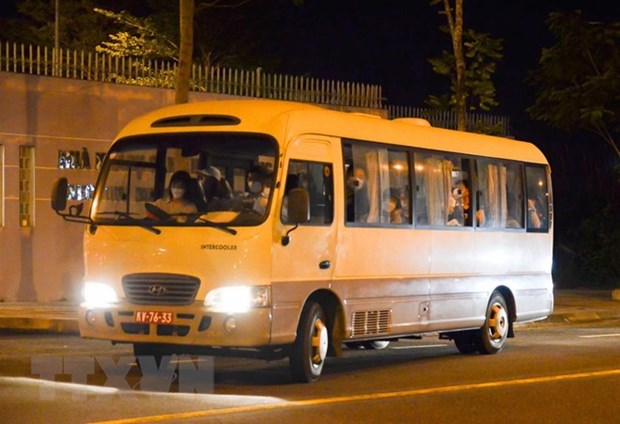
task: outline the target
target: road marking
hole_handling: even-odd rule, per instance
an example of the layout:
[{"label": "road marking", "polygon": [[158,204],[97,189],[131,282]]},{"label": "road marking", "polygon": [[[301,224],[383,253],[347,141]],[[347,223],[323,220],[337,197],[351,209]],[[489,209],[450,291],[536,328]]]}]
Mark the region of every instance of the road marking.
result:
[{"label": "road marking", "polygon": [[620,368],[611,370],[597,371],[520,379],[468,384],[390,392],[314,399],[295,401],[285,401],[268,404],[263,404],[205,410],[159,415],[148,416],[97,422],[91,424],[136,424],[163,421],[174,421],[226,415],[249,412],[260,412],[279,409],[363,401],[435,394],[440,394],[501,387],[524,385],[582,379],[587,378],[600,378],[614,376],[620,376]]},{"label": "road marking", "polygon": [[620,337],[620,333],[612,333],[608,334],[603,334],[591,335],[587,335],[579,336],[579,338],[595,338],[614,337]]},{"label": "road marking", "polygon": [[452,346],[449,344],[431,344],[429,345],[421,345],[401,346],[394,346],[389,348],[392,349],[397,350],[410,349],[419,349],[430,348],[441,347]]}]

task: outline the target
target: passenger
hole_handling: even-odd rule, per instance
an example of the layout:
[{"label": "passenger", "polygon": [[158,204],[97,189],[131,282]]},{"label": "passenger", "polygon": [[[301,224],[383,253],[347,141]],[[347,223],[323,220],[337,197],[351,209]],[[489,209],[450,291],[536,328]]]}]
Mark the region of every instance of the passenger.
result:
[{"label": "passenger", "polygon": [[402,215],[402,205],[400,200],[398,196],[394,194],[390,194],[387,202],[384,202],[384,210],[387,214],[389,216],[389,220],[390,224],[403,224],[404,222]]},{"label": "passenger", "polygon": [[366,176],[366,172],[361,168],[355,168],[354,170],[349,172],[349,176],[347,179],[347,222],[367,222],[369,211],[370,213],[370,203]]},{"label": "passenger", "polygon": [[528,199],[528,227],[536,229],[541,228],[542,224],[542,220],[538,210],[536,200],[532,199]]},{"label": "passenger", "polygon": [[[472,219],[470,211],[471,204],[469,187],[463,179],[456,182],[456,183],[448,203],[448,226],[472,226]],[[476,219],[479,226],[483,226],[485,221],[485,215],[484,210],[478,209],[476,212]]]},{"label": "passenger", "polygon": [[[173,216],[177,222],[187,222],[187,216],[178,216],[181,214],[193,214],[197,213],[197,209],[192,200],[189,189],[191,177],[186,171],[177,171],[172,175],[166,197],[155,200],[154,205],[168,214]],[[148,211],[147,218],[152,219],[159,219],[157,216]]]},{"label": "passenger", "polygon": [[248,172],[247,183],[249,192],[245,195],[244,202],[245,206],[261,215],[265,213],[269,198],[271,186],[271,175],[264,169],[260,167],[255,167]]},{"label": "passenger", "polygon": [[241,209],[235,205],[239,204],[233,199],[227,181],[223,178],[219,169],[213,166],[207,166],[206,168],[196,171],[197,176],[200,189],[199,199],[197,199],[197,203],[201,212],[222,211]]}]

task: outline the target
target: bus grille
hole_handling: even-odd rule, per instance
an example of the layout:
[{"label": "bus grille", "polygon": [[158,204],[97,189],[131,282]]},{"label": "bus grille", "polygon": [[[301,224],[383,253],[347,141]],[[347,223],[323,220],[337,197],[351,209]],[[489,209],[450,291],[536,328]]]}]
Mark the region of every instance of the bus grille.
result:
[{"label": "bus grille", "polygon": [[391,315],[390,310],[376,310],[374,311],[361,311],[353,313],[353,336],[383,334],[387,334],[390,327]]},{"label": "bus grille", "polygon": [[125,295],[129,302],[135,304],[170,305],[185,305],[190,304],[194,301],[200,285],[200,280],[194,277],[185,275],[173,274],[154,273],[152,274],[133,274],[124,276],[122,282]]}]

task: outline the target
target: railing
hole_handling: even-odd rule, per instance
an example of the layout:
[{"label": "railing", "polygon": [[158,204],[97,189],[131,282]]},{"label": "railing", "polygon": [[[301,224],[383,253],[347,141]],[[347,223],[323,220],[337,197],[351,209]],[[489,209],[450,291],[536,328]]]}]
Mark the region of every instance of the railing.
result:
[{"label": "railing", "polygon": [[[452,111],[436,111],[431,109],[414,107],[389,105],[387,106],[389,119],[404,117],[414,117],[423,118],[429,121],[433,127],[452,129],[457,129],[457,115]],[[510,121],[508,117],[483,113],[468,113],[468,131],[504,136],[510,136]]]},{"label": "railing", "polygon": [[[324,104],[332,106],[377,109],[387,108],[389,118],[408,117],[426,118],[435,127],[456,129],[456,114],[450,111],[438,112],[429,109],[405,106],[383,105],[382,86],[262,72],[261,67],[251,71],[215,66],[192,65],[190,89],[194,91],[231,95]],[[0,71],[94,81],[165,88],[174,88],[176,63],[162,60],[146,60],[129,57],[112,56],[106,54],[63,49],[59,49],[58,54],[52,48],[5,42],[0,42]],[[468,130],[506,136],[510,134],[509,117],[472,112],[468,117]]]},{"label": "railing", "polygon": [[[252,71],[214,66],[205,66],[193,65],[191,74],[190,90],[232,95],[325,104],[336,106],[382,109],[382,86],[321,79],[302,76],[294,76],[263,72],[260,67]],[[0,42],[0,71],[85,80],[166,88],[173,88],[176,63],[162,60],[145,60],[137,58],[114,56],[105,54],[64,49],[59,49],[58,54],[52,48],[5,42]]]}]

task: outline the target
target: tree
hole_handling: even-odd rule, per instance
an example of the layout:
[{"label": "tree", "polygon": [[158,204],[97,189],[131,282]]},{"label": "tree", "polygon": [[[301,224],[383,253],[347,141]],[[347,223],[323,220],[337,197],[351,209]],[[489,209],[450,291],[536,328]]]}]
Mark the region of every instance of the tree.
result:
[{"label": "tree", "polygon": [[620,129],[620,22],[608,23],[584,21],[580,11],[568,13],[551,13],[547,21],[550,30],[555,37],[555,43],[550,47],[542,50],[538,69],[531,74],[528,81],[537,88],[537,96],[534,104],[527,110],[532,118],[545,122],[555,128],[567,130],[583,129],[592,133],[601,138],[614,152],[620,159],[620,148],[614,137]]},{"label": "tree", "polygon": [[467,112],[479,110],[487,111],[498,104],[495,99],[495,88],[492,79],[496,69],[496,62],[502,59],[502,40],[493,38],[488,34],[478,33],[470,29],[463,31],[463,0],[455,0],[455,6],[451,6],[450,0],[431,0],[431,5],[443,4],[443,9],[440,14],[446,15],[448,25],[440,29],[449,34],[452,42],[452,53],[444,51],[441,56],[429,59],[434,71],[439,74],[451,78],[451,94],[437,96],[431,94],[425,102],[434,109],[443,110],[455,110],[457,117],[457,130],[474,130],[480,132],[493,133],[498,131],[493,128],[485,128],[477,123],[473,128],[468,128]]},{"label": "tree", "polygon": [[463,131],[467,130],[467,118],[466,99],[465,76],[466,66],[463,51],[462,37],[463,35],[463,0],[454,0],[455,4],[454,9],[451,5],[450,0],[431,0],[431,5],[436,5],[443,1],[443,11],[439,14],[445,14],[448,22],[449,33],[451,36],[455,69],[455,76],[453,84],[454,107],[457,114],[457,129]]},{"label": "tree", "polygon": [[[501,60],[502,39],[492,39],[489,34],[482,34],[468,29],[463,36],[464,41],[465,55],[467,63],[464,81],[466,94],[466,107],[469,112],[478,110],[487,111],[498,104],[495,98],[495,88],[492,77],[496,69],[496,61]],[[433,108],[446,110],[452,108],[456,102],[455,97],[456,76],[454,55],[444,51],[442,56],[429,59],[434,71],[439,74],[450,77],[452,81],[452,95],[435,96],[431,94],[426,102]]]},{"label": "tree", "polygon": [[188,98],[193,51],[193,29],[194,7],[194,0],[180,0],[180,38],[179,61],[177,72],[175,88],[175,103],[186,103]]}]

